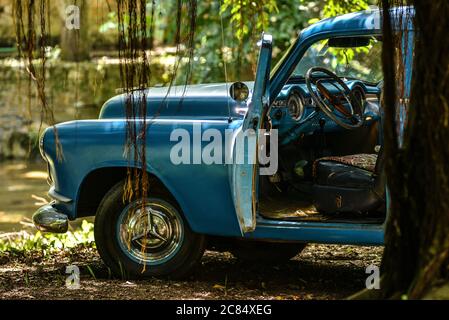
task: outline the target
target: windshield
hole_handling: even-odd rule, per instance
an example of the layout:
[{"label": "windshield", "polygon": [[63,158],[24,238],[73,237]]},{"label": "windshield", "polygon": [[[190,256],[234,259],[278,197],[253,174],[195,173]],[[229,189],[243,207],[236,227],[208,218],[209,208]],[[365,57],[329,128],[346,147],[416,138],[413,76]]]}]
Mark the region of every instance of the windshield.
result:
[{"label": "windshield", "polygon": [[321,40],[309,47],[293,72],[292,77],[304,77],[308,70],[313,67],[323,67],[330,70],[341,77],[352,78],[370,82],[377,83],[382,80],[382,74],[381,55],[382,43],[376,39],[372,38],[367,46],[348,47],[342,48],[329,46],[329,40]]}]

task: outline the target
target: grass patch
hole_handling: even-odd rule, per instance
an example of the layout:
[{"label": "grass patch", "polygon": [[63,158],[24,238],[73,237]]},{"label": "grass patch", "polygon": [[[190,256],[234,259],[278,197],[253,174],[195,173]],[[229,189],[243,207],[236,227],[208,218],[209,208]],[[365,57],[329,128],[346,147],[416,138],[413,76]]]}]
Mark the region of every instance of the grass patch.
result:
[{"label": "grass patch", "polygon": [[93,229],[93,224],[84,220],[80,228],[63,234],[53,234],[37,232],[33,233],[22,231],[17,233],[0,235],[0,254],[5,253],[23,255],[35,252],[40,252],[45,257],[54,253],[69,250],[76,247],[95,248],[94,234]]}]

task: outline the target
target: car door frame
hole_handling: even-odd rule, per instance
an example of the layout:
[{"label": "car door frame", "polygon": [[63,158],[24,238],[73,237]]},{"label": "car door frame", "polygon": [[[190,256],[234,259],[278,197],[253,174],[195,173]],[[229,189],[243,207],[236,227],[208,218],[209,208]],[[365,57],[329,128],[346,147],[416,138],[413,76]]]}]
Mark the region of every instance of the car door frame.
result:
[{"label": "car door frame", "polygon": [[231,182],[232,196],[240,229],[242,235],[249,232],[253,232],[256,227],[257,201],[257,187],[259,170],[258,165],[259,134],[264,124],[264,118],[269,106],[269,81],[271,68],[272,42],[272,36],[268,34],[263,33],[259,43],[260,49],[255,80],[252,95],[248,104],[248,110],[246,114],[241,127],[236,130],[232,139],[233,143],[232,149],[233,155],[233,162],[231,172]]}]

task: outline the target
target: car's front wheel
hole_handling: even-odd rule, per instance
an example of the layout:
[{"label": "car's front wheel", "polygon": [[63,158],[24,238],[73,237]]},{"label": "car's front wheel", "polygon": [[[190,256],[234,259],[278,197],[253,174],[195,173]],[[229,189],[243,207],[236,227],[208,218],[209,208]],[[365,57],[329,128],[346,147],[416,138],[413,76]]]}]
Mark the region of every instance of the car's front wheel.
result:
[{"label": "car's front wheel", "polygon": [[129,202],[123,201],[124,182],[116,185],[106,194],[97,211],[94,230],[97,249],[104,262],[109,266],[114,273],[121,276],[134,277],[168,276],[172,278],[182,278],[188,276],[204,254],[205,244],[205,236],[194,233],[187,224],[180,210],[169,197],[163,195],[148,197],[143,204],[140,200]]}]

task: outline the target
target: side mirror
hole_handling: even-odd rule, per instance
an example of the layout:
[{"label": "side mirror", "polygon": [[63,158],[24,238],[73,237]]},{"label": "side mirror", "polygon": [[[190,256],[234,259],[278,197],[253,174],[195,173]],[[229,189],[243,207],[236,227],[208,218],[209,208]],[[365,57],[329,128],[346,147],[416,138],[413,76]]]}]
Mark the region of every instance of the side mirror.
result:
[{"label": "side mirror", "polygon": [[232,98],[233,99],[237,101],[246,101],[249,96],[249,89],[246,84],[245,84],[241,82],[236,82],[232,84],[230,88],[230,95]]}]

